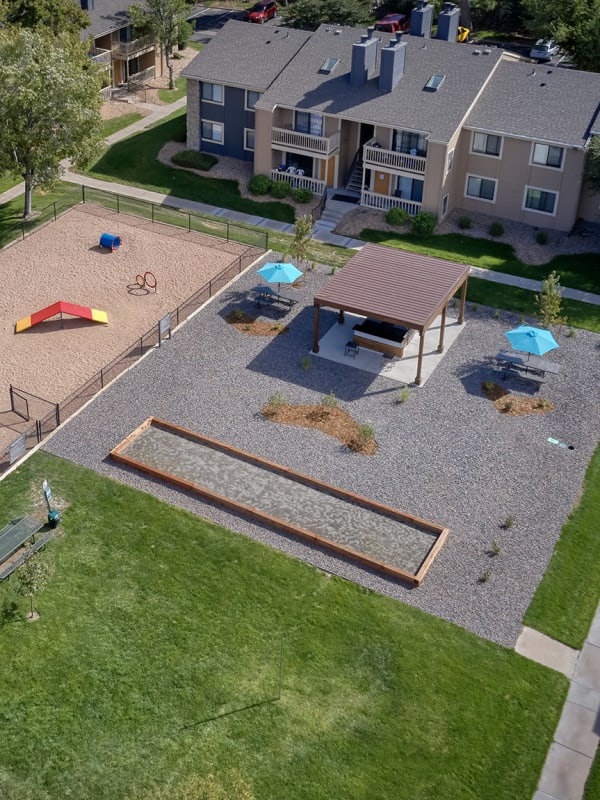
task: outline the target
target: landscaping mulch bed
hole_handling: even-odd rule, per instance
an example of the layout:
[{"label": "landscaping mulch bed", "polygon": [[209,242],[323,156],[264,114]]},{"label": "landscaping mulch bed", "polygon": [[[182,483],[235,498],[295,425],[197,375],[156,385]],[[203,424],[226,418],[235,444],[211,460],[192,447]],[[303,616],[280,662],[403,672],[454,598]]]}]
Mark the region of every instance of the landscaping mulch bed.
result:
[{"label": "landscaping mulch bed", "polygon": [[244,312],[238,311],[233,311],[226,317],[226,321],[231,325],[243,333],[253,336],[275,336],[288,332],[289,328],[280,322],[264,321],[257,320]]},{"label": "landscaping mulch bed", "polygon": [[489,384],[485,383],[482,387],[484,393],[493,403],[496,408],[502,413],[512,416],[524,416],[532,414],[539,414],[551,412],[555,409],[555,405],[551,402],[543,398],[535,397],[520,397],[512,395],[508,390],[496,383]]}]

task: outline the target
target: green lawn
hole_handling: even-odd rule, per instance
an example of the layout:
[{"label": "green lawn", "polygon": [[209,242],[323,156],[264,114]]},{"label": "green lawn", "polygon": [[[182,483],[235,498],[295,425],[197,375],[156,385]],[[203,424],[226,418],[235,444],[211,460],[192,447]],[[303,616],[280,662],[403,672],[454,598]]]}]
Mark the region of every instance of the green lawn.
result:
[{"label": "green lawn", "polygon": [[23,224],[22,217],[24,206],[24,199],[22,195],[0,206],[0,247],[15,239],[21,237],[23,227],[28,231],[48,221],[53,217],[55,208],[58,213],[65,208],[81,200],[81,187],[70,184],[59,182],[54,189],[45,191],[35,190],[32,196],[32,208],[40,213]]},{"label": "green lawn", "polygon": [[[532,796],[569,686],[566,678],[446,622],[327,574],[139,492],[40,452],[0,483],[0,507],[6,520],[25,512],[45,515],[40,482],[47,477],[64,516],[55,539],[41,556],[54,564],[54,574],[34,604],[41,616],[35,624],[22,621],[28,602],[14,594],[14,577],[0,585],[2,673],[0,796],[9,800],[62,800],[66,797],[117,800],[146,796],[150,786],[176,784],[194,774],[223,776],[235,769],[252,784],[255,799],[317,800],[377,798],[381,800],[513,800]],[[284,637],[281,695],[278,700],[279,635]]]},{"label": "green lawn", "polygon": [[186,79],[182,77],[177,77],[174,82],[175,84],[175,89],[171,90],[167,88],[161,89],[158,90],[158,95],[160,100],[165,103],[172,103],[186,95]]},{"label": "green lawn", "polygon": [[590,774],[587,780],[583,800],[598,800],[600,797],[600,750],[597,750]]},{"label": "green lawn", "polygon": [[6,174],[2,174],[0,177],[0,195],[6,191],[21,182],[21,179]]},{"label": "green lawn", "polygon": [[132,112],[110,119],[104,121],[102,127],[102,134],[104,138],[125,128],[142,119],[144,115],[138,113]]},{"label": "green lawn", "polygon": [[588,467],[584,485],[585,491],[579,504],[571,514],[564,527],[545,575],[524,618],[524,623],[578,650],[582,647],[600,599],[600,537],[598,533],[598,522],[600,518],[600,444]]},{"label": "green lawn", "polygon": [[597,254],[564,255],[558,256],[541,265],[532,265],[526,264],[518,259],[512,246],[506,243],[470,237],[462,234],[434,235],[430,237],[420,237],[410,234],[394,234],[365,228],[360,235],[360,239],[423,254],[536,280],[543,280],[551,271],[556,270],[560,275],[563,286],[597,294],[600,294],[600,274]]},{"label": "green lawn", "polygon": [[240,195],[238,181],[214,179],[172,168],[159,162],[156,157],[162,146],[170,140],[184,141],[186,118],[184,108],[145,131],[136,134],[111,146],[87,169],[87,174],[99,179],[130,184],[181,198],[199,201],[209,204],[285,222],[293,222],[295,218],[294,208],[290,205],[276,201],[260,202],[244,198]]}]

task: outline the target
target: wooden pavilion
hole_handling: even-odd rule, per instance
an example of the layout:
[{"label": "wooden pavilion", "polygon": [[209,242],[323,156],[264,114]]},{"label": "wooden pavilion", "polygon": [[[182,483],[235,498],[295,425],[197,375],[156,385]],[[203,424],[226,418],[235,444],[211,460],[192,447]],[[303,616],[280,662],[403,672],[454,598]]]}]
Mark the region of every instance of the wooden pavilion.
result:
[{"label": "wooden pavilion", "polygon": [[443,352],[447,305],[451,298],[461,289],[460,308],[458,322],[463,323],[469,269],[466,265],[374,244],[367,244],[338,272],[314,298],[314,321],[313,352],[319,352],[319,320],[321,306],[339,310],[339,322],[343,324],[346,312],[418,331],[420,337],[415,384],[420,385],[422,378],[422,365],[425,333],[437,317],[441,315],[441,321],[438,352]]}]

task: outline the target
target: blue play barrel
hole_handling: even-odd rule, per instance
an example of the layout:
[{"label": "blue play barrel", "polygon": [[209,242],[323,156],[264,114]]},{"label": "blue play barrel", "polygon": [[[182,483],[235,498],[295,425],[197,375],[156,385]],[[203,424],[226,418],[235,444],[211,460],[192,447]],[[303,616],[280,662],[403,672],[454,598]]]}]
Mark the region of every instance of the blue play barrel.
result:
[{"label": "blue play barrel", "polygon": [[103,233],[100,238],[100,246],[113,250],[118,249],[121,245],[121,237],[107,233]]}]

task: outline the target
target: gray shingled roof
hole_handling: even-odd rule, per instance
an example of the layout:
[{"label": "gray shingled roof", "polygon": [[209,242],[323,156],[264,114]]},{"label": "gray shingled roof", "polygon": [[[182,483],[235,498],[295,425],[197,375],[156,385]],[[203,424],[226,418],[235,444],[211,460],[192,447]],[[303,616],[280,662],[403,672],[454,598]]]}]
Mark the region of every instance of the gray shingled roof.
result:
[{"label": "gray shingled roof", "polygon": [[131,23],[127,11],[130,3],[125,0],[94,0],[94,8],[87,11],[92,24],[81,32],[81,39],[84,40],[91,36],[94,38],[118,29]]},{"label": "gray shingled roof", "polygon": [[[351,87],[349,79],[353,43],[359,41],[364,29],[323,25],[318,29],[258,104],[272,107],[276,104],[307,109],[352,119],[428,133],[435,140],[447,142],[460,125],[500,58],[502,51],[494,48],[485,55],[474,55],[472,45],[408,36],[403,37],[407,47],[404,75],[391,93],[383,93],[377,88],[380,56],[378,52],[375,76],[361,88]],[[445,74],[445,80],[437,92],[426,92],[423,88],[433,74]],[[330,76],[318,71],[327,57],[339,58],[340,62]],[[390,34],[375,33],[382,39],[377,51],[391,39]]]},{"label": "gray shingled roof", "polygon": [[551,66],[519,62],[503,61],[495,72],[483,95],[466,121],[467,126],[491,132],[554,142],[574,147],[581,147],[585,144],[600,110],[600,74],[556,68]]},{"label": "gray shingled roof", "polygon": [[219,32],[181,73],[183,77],[221,83],[264,92],[299,51],[311,36],[309,32],[271,26],[262,26],[234,20],[229,20]]}]

